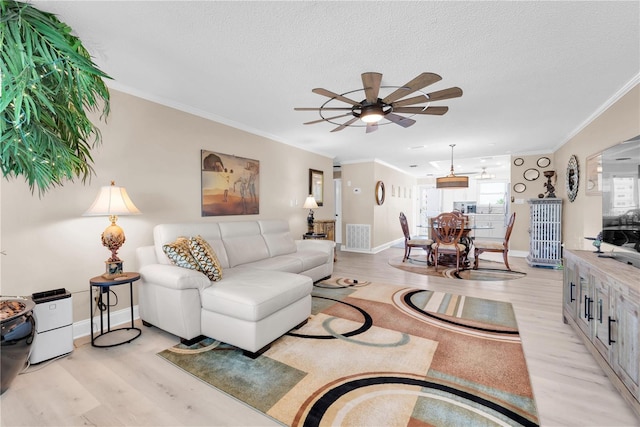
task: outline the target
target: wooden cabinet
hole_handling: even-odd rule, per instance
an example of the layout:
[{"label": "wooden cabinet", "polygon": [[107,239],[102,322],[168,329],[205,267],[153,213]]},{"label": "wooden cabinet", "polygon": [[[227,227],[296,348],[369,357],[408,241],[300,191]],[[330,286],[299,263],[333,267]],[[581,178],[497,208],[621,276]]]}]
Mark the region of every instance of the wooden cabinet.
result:
[{"label": "wooden cabinet", "polygon": [[565,250],[565,265],[563,289],[563,320],[574,328],[596,360],[610,378],[613,384],[640,417],[640,283],[637,279],[640,270],[636,268],[609,258],[600,258],[592,252]]},{"label": "wooden cabinet", "polygon": [[326,234],[328,240],[335,241],[335,220],[315,220],[313,226],[314,224],[314,234]]},{"label": "wooden cabinet", "polygon": [[530,206],[530,224],[529,228],[530,240],[529,253],[527,257],[527,261],[531,266],[550,267],[559,267],[561,263],[561,242],[562,199],[554,198],[543,198],[541,199],[530,199],[528,202]]},{"label": "wooden cabinet", "polygon": [[[335,242],[335,220],[315,220],[313,226],[313,230],[314,234],[322,234],[326,235],[326,240],[330,240]],[[338,248],[334,247],[334,263],[337,259],[337,249]]]}]

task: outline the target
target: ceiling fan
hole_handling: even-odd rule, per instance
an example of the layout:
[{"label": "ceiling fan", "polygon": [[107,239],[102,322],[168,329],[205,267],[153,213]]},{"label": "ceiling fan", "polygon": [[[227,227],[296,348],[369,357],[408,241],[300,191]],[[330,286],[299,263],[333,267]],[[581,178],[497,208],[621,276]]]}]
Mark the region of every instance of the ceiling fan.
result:
[{"label": "ceiling fan", "polygon": [[[459,87],[453,87],[425,94],[421,89],[441,80],[441,76],[433,73],[422,73],[403,86],[381,86],[382,74],[375,72],[366,72],[361,75],[363,88],[339,94],[322,88],[315,88],[311,92],[331,98],[318,108],[293,108],[297,111],[318,111],[321,119],[304,123],[305,125],[326,122],[339,125],[330,132],[340,131],[349,126],[364,126],[355,124],[359,119],[366,124],[366,132],[369,133],[377,130],[379,122],[383,119],[406,128],[416,123],[412,118],[399,114],[419,115],[417,114],[442,115],[449,111],[447,106],[430,106],[430,102],[460,97],[464,94]],[[359,102],[344,96],[357,92],[364,91],[365,99]],[[379,98],[380,88],[387,89],[396,89],[383,98]],[[346,113],[330,117],[326,117],[323,112],[348,111]],[[351,106],[336,107],[329,105],[332,101],[340,101]],[[338,123],[333,120],[348,116],[352,117],[344,123]],[[405,97],[419,91],[421,95],[405,98]]]}]

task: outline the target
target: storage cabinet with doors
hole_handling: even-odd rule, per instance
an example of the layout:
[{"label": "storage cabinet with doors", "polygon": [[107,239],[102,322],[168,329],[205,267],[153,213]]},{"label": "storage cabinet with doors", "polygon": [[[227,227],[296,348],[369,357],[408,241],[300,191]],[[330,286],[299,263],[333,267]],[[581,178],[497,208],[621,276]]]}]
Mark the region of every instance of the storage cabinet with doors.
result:
[{"label": "storage cabinet with doors", "polygon": [[565,250],[565,265],[563,291],[563,320],[573,327],[582,339],[588,349],[622,395],[631,405],[635,412],[640,415],[640,283],[637,279],[640,270],[634,267],[609,258],[600,258],[593,252]]},{"label": "storage cabinet with doors", "polygon": [[530,221],[529,230],[530,238],[529,253],[526,258],[529,265],[541,267],[559,267],[561,262],[561,253],[562,235],[561,231],[562,211],[562,199],[556,198],[543,198],[541,199],[529,199],[528,201],[530,208]]}]

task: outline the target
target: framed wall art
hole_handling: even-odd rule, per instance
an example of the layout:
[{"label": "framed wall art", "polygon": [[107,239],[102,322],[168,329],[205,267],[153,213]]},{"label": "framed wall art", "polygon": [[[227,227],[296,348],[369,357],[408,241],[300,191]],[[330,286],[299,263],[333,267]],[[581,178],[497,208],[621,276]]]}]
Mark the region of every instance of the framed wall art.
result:
[{"label": "framed wall art", "polygon": [[323,171],[313,169],[309,169],[309,194],[314,196],[316,202],[318,206],[323,206],[324,179],[323,175]]},{"label": "framed wall art", "polygon": [[259,214],[259,176],[260,164],[258,160],[239,157],[205,150],[201,150],[201,216],[246,215]]}]

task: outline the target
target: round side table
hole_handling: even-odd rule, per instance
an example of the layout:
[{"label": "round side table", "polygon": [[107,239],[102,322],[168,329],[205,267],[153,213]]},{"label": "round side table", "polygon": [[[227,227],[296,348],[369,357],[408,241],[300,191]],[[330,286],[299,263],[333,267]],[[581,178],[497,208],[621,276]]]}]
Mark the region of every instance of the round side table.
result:
[{"label": "round side table", "polygon": [[[97,276],[90,279],[90,310],[91,332],[91,345],[95,347],[112,347],[133,341],[135,339],[141,335],[141,330],[134,326],[133,287],[133,282],[140,280],[140,274],[135,272],[126,272],[112,279],[107,279],[101,276]],[[121,327],[112,329],[110,323],[110,287],[129,283],[130,298],[131,304],[130,310],[131,312],[131,326]],[[110,333],[123,330],[127,330],[138,331],[133,336],[129,336],[124,340],[120,342],[108,344],[102,344],[96,343],[97,339]],[[99,307],[103,307],[103,295],[106,294],[106,310],[100,310],[100,330],[98,334],[94,336],[93,313],[94,308],[93,291],[94,287],[99,289],[99,295],[97,303]],[[104,315],[106,311],[107,323],[106,331],[104,328]]]}]

